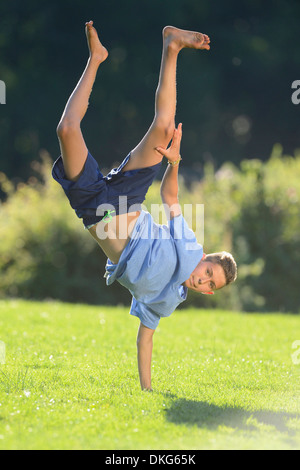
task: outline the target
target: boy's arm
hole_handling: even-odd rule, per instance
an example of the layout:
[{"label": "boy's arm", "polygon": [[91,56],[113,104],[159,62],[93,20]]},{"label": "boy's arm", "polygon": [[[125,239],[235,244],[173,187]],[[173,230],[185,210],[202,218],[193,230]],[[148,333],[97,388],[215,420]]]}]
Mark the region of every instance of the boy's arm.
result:
[{"label": "boy's arm", "polygon": [[155,330],[146,327],[140,322],[137,339],[137,350],[138,366],[140,381],[141,386],[142,390],[147,390],[152,391],[151,384],[151,363],[153,344],[153,335]]},{"label": "boy's arm", "polygon": [[179,204],[178,195],[178,175],[179,163],[181,159],[180,152],[180,146],[182,135],[182,124],[179,124],[178,129],[175,129],[171,145],[168,149],[164,149],[161,147],[157,147],[156,150],[167,158],[169,163],[162,180],[160,192],[163,203],[168,207],[170,214],[171,219],[181,214],[181,209]]},{"label": "boy's arm", "polygon": [[170,220],[171,219],[181,214],[181,210],[178,197],[178,171],[179,165],[173,166],[169,164],[166,170],[162,180],[160,192],[162,201],[164,205],[166,205],[169,210],[169,214]]}]

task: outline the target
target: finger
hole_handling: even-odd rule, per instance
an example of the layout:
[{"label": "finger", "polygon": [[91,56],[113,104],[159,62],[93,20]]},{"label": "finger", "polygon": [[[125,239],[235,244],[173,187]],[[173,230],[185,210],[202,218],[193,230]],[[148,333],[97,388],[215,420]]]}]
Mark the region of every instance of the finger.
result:
[{"label": "finger", "polygon": [[164,156],[166,153],[166,149],[164,149],[161,147],[155,147],[155,150],[160,153],[160,154]]},{"label": "finger", "polygon": [[180,141],[182,136],[182,125],[181,122],[176,130],[175,129],[174,139],[177,145]]},{"label": "finger", "polygon": [[178,146],[179,138],[178,140],[179,135],[178,137],[178,132],[177,129],[174,133],[173,138],[171,144],[171,146],[169,147],[173,148]]},{"label": "finger", "polygon": [[182,131],[182,123],[179,124],[177,130],[175,127],[175,134],[177,135],[181,133]]}]

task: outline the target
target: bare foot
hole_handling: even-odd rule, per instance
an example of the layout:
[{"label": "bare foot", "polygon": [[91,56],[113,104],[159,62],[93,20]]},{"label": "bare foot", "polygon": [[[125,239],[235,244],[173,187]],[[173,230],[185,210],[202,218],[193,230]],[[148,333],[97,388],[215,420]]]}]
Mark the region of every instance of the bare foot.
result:
[{"label": "bare foot", "polygon": [[163,30],[163,37],[166,44],[170,46],[179,51],[183,48],[203,49],[210,50],[210,38],[205,34],[197,32],[184,30],[176,28],[172,26],[166,26]]},{"label": "bare foot", "polygon": [[108,56],[108,52],[106,48],[102,45],[100,41],[96,30],[93,26],[93,21],[90,21],[86,23],[85,28],[88,44],[89,49],[90,53],[90,57],[96,60],[101,63],[105,61]]}]

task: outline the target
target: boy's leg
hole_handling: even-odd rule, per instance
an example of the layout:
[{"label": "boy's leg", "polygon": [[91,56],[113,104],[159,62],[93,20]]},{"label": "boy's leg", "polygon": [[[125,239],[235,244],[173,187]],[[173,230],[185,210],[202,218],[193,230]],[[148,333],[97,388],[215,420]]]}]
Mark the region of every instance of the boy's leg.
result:
[{"label": "boy's leg", "polygon": [[160,146],[166,148],[172,138],[175,127],[176,101],[176,72],[178,55],[181,49],[186,48],[203,49],[210,50],[210,40],[207,35],[195,32],[183,30],[169,26],[163,29],[163,47],[161,65],[158,85],[155,98],[155,115],[152,124],[147,133],[142,140],[131,153],[131,157],[129,161],[122,170],[125,171],[140,168],[148,167],[156,164],[161,161],[162,155],[154,148]]},{"label": "boy's leg", "polygon": [[90,56],[85,70],[82,76],[68,101],[57,129],[57,133],[60,144],[65,173],[67,178],[72,181],[76,181],[79,177],[83,169],[88,154],[88,150],[81,132],[80,124],[88,108],[88,103],[99,65],[107,58],[108,52],[100,42],[96,31],[93,26],[93,22],[86,23],[86,33],[90,52]]}]

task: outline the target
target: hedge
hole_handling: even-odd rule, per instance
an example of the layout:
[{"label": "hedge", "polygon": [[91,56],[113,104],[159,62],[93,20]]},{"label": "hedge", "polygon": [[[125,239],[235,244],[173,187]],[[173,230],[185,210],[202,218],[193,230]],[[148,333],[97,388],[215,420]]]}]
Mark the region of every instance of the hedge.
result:
[{"label": "hedge", "polygon": [[[203,177],[188,188],[180,177],[180,204],[204,204],[204,227],[199,226],[199,213],[190,214],[189,224],[197,233],[206,253],[224,250],[231,251],[238,263],[238,279],[234,285],[226,287],[211,297],[190,292],[187,300],[182,306],[214,307],[234,310],[299,312],[300,218],[300,153],[293,156],[283,155],[281,145],[275,145],[270,159],[264,163],[258,159],[242,161],[239,167],[226,163],[216,172],[210,164],[204,166]],[[0,173],[1,190],[6,196],[0,207],[0,298],[19,297],[33,299],[57,299],[65,301],[99,304],[121,304],[130,305],[131,298],[128,292],[117,284],[107,287],[103,277],[106,258],[70,207],[69,203],[60,187],[51,177],[52,158],[42,150],[39,162],[32,162],[34,174],[26,183],[13,184],[4,174]],[[145,204],[148,211],[160,204],[159,189],[160,184],[157,180],[149,190]],[[164,216],[159,216],[157,222],[164,223]]]}]

